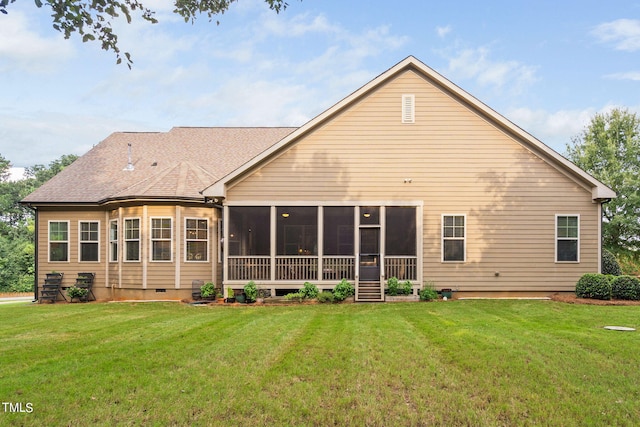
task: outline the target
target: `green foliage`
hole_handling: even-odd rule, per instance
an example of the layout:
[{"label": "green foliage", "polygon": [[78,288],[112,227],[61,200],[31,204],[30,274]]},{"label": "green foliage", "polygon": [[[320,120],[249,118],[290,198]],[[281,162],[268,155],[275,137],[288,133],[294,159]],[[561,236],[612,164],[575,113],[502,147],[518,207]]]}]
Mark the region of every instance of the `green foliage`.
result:
[{"label": "green foliage", "polygon": [[592,273],[586,273],[577,281],[575,292],[577,297],[584,298],[588,298],[604,300],[611,300],[611,282],[610,277],[614,277],[602,274]]},{"label": "green foliage", "polygon": [[603,238],[604,246],[617,252],[618,249],[640,249],[640,223],[637,218],[640,207],[640,148],[640,117],[626,110],[614,109],[608,113],[595,115],[581,134],[573,138],[571,144],[567,146],[567,157],[577,165],[614,190],[618,197],[603,205]]},{"label": "green foliage", "polygon": [[[66,40],[76,31],[81,37],[83,42],[98,40],[103,50],[115,52],[118,65],[123,60],[118,43],[118,35],[113,31],[112,21],[124,19],[129,25],[132,21],[132,13],[139,13],[142,20],[146,21],[152,24],[158,23],[154,11],[146,7],[139,0],[104,0],[100,1],[78,0],[35,0],[35,5],[40,8],[46,5],[52,12],[53,28],[63,34]],[[216,16],[225,13],[236,0],[175,0],[173,12],[181,16],[185,22],[194,22],[199,15],[206,15],[210,21]],[[278,13],[288,6],[286,0],[265,0],[270,9]],[[7,14],[7,6],[17,0],[0,0],[0,13]],[[125,51],[124,56],[130,69],[132,61],[129,53]]]},{"label": "green foliage", "polygon": [[297,293],[290,293],[285,295],[284,298],[285,300],[290,301],[302,302],[305,298],[304,294],[300,292],[295,292]]},{"label": "green foliage", "polygon": [[392,277],[387,280],[387,294],[393,296],[394,296],[398,295],[399,289],[399,281],[396,277]]},{"label": "green foliage", "polygon": [[404,282],[403,283],[401,287],[402,294],[407,295],[411,295],[413,291],[413,289],[411,281],[408,280]]},{"label": "green foliage", "polygon": [[636,276],[640,276],[640,252],[636,251],[622,250],[616,251],[616,258],[622,270],[622,274],[627,275]]},{"label": "green foliage", "polygon": [[613,299],[630,300],[640,300],[640,278],[629,276],[616,276],[611,283],[611,294]]},{"label": "green foliage", "polygon": [[621,268],[615,256],[608,250],[604,249],[602,253],[602,273],[607,275],[611,275],[618,276],[622,274]]},{"label": "green foliage", "polygon": [[258,289],[254,281],[249,281],[244,287],[244,291],[246,298],[247,302],[255,302],[258,296]]},{"label": "green foliage", "polygon": [[204,298],[210,298],[215,296],[216,292],[214,284],[212,282],[208,282],[206,283],[200,287],[201,295]]},{"label": "green foliage", "polygon": [[314,299],[318,297],[319,291],[316,285],[313,284],[309,282],[305,282],[302,289],[298,292],[300,293],[307,299]]},{"label": "green foliage", "polygon": [[428,301],[437,300],[438,298],[438,294],[431,283],[425,283],[425,286],[419,292],[419,296],[420,300],[424,301]]},{"label": "green foliage", "polygon": [[235,294],[233,289],[231,287],[227,287],[227,298],[235,298]]},{"label": "green foliage", "polygon": [[334,297],[336,302],[344,301],[348,297],[355,295],[355,288],[345,279],[341,279],[343,280],[334,287],[333,292]]},{"label": "green foliage", "polygon": [[84,297],[88,294],[88,290],[84,288],[79,288],[75,286],[72,286],[67,289],[67,295],[71,298],[80,298]]},{"label": "green foliage", "polygon": [[317,297],[318,302],[321,303],[333,303],[335,302],[335,298],[333,292],[324,291],[320,293],[319,293]]}]

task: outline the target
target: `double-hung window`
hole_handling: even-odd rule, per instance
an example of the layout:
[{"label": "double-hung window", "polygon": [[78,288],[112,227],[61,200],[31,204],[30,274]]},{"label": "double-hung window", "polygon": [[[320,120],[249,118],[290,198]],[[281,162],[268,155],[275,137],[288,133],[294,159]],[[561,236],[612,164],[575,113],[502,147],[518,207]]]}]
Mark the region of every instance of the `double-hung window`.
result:
[{"label": "double-hung window", "polygon": [[140,261],[140,218],[124,218],[124,229],[125,261]]},{"label": "double-hung window", "polygon": [[79,262],[99,262],[99,221],[79,221]]},{"label": "double-hung window", "polygon": [[118,262],[118,220],[111,220],[109,224],[109,262]]},{"label": "double-hung window", "polygon": [[579,262],[579,215],[556,215],[556,262]]},{"label": "double-hung window", "polygon": [[49,221],[49,262],[69,262],[69,221]]},{"label": "double-hung window", "polygon": [[466,215],[442,215],[442,260],[445,262],[464,262],[466,258],[465,250],[466,244]]},{"label": "double-hung window", "polygon": [[208,219],[201,219],[187,218],[185,221],[185,231],[186,261],[200,261],[204,262],[208,261]]},{"label": "double-hung window", "polygon": [[172,261],[172,218],[151,218],[151,261]]}]

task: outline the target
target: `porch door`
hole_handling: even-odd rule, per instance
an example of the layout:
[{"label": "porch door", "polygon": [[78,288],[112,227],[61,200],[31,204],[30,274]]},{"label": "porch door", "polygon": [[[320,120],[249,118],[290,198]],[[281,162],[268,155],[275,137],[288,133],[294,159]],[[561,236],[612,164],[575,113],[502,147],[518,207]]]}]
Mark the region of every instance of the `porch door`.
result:
[{"label": "porch door", "polygon": [[380,278],[380,227],[362,227],[360,230],[360,243],[359,266],[359,280],[362,282],[379,282]]}]

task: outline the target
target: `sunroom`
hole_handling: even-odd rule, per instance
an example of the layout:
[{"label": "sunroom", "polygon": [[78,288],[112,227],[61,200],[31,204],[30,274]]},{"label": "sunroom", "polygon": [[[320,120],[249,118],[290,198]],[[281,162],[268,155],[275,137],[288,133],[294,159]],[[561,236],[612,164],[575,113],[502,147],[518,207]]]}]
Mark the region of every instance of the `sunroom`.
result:
[{"label": "sunroom", "polygon": [[420,203],[389,205],[379,203],[346,205],[337,203],[324,205],[232,205],[224,207],[224,286],[243,285],[250,281],[270,290],[274,295],[300,288],[304,282],[312,282],[322,289],[330,290],[343,278],[356,286],[356,300],[362,285],[379,290],[366,299],[384,299],[384,285],[386,278],[395,277],[403,281],[411,281],[416,293],[421,282],[421,227],[422,209]]}]

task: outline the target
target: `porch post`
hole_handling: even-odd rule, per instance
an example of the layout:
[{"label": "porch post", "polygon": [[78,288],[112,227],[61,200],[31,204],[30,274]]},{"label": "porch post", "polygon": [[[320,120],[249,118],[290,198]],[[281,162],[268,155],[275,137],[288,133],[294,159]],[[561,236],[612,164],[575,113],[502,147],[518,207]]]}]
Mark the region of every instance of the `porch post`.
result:
[{"label": "porch post", "polygon": [[323,238],[324,235],[323,230],[324,225],[323,210],[323,206],[321,205],[317,207],[317,255],[318,259],[317,268],[317,276],[316,281],[323,281],[323,270],[324,272],[323,263],[323,253],[324,255]]},{"label": "porch post", "polygon": [[276,206],[271,205],[270,210],[270,281],[274,282],[276,278],[276,252],[277,228],[276,224],[277,218],[277,211]]}]

